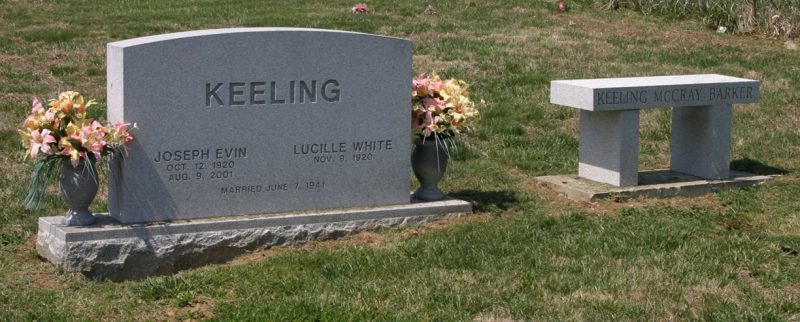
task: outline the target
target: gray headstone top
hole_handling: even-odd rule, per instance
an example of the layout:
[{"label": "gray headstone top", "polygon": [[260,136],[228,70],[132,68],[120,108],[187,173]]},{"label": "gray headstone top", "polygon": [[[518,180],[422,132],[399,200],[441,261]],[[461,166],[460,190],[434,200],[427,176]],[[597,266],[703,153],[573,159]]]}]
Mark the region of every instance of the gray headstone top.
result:
[{"label": "gray headstone top", "polygon": [[557,80],[551,82],[550,103],[592,111],[624,110],[662,107],[705,106],[719,104],[728,104],[751,103],[758,101],[760,81],[714,74],[694,75],[612,78],[569,80]]},{"label": "gray headstone top", "polygon": [[307,28],[273,27],[259,27],[257,28],[235,28],[213,29],[197,30],[164,34],[155,35],[129,39],[114,42],[107,44],[110,47],[127,47],[145,44],[178,39],[188,39],[194,37],[203,37],[211,35],[240,34],[271,32],[312,32],[324,34],[346,34],[360,36],[365,36],[378,38],[391,39],[408,42],[408,40],[392,37],[355,32],[347,31]]},{"label": "gray headstone top", "polygon": [[112,164],[109,187],[109,208],[111,216],[123,223],[164,221],[257,213],[402,204],[409,203],[411,54],[412,44],[407,40],[352,32],[290,28],[236,28],[193,31],[124,40],[108,44],[108,116],[110,121],[137,122],[139,127],[124,161]]}]

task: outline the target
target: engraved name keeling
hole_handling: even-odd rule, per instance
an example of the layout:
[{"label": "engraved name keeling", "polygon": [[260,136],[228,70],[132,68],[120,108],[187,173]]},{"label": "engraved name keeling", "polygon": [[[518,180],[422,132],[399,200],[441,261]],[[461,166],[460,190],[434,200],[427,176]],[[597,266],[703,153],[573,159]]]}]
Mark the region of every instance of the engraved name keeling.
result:
[{"label": "engraved name keeling", "polygon": [[285,82],[272,81],[228,82],[206,83],[204,94],[206,108],[207,107],[271,105],[300,104],[324,102],[331,103],[341,102],[341,89],[340,82],[334,79],[326,80],[293,80]]}]

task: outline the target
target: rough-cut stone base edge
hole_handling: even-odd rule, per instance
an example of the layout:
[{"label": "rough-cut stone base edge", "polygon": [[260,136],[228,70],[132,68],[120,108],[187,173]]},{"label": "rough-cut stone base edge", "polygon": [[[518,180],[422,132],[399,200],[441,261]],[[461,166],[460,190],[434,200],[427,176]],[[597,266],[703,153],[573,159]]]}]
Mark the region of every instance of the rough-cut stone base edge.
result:
[{"label": "rough-cut stone base edge", "polygon": [[182,270],[215,263],[223,263],[241,254],[274,246],[304,243],[308,241],[338,238],[366,230],[422,224],[450,218],[455,218],[472,212],[471,204],[465,201],[450,200],[364,209],[337,210],[314,213],[220,218],[216,220],[189,221],[177,223],[164,223],[148,225],[127,225],[111,224],[104,214],[99,215],[99,224],[87,227],[68,227],[61,224],[62,216],[39,218],[39,229],[37,241],[37,253],[65,270],[80,272],[89,277],[117,281],[144,278],[150,276],[169,274]]},{"label": "rough-cut stone base edge", "polygon": [[769,176],[757,175],[745,172],[730,170],[731,179],[719,180],[708,180],[668,170],[653,170],[639,172],[639,185],[630,187],[618,187],[593,181],[573,175],[543,176],[535,178],[540,184],[566,196],[570,199],[580,201],[594,201],[611,197],[628,198],[646,197],[661,198],[697,196],[726,189],[760,185],[773,177]]}]

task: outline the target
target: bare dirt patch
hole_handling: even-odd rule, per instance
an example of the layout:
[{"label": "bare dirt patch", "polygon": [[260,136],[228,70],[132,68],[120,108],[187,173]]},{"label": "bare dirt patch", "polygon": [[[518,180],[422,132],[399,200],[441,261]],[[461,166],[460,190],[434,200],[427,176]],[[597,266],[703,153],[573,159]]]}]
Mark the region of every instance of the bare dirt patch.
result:
[{"label": "bare dirt patch", "polygon": [[225,264],[234,266],[251,264],[259,262],[267,258],[279,255],[285,252],[299,250],[328,249],[339,248],[349,246],[365,247],[378,249],[403,239],[410,238],[431,232],[470,222],[485,222],[491,220],[491,215],[484,213],[479,213],[468,215],[457,218],[437,221],[429,224],[412,226],[402,230],[395,238],[389,235],[385,232],[375,231],[364,231],[333,240],[314,240],[300,245],[278,246],[263,250],[252,252],[238,257]]},{"label": "bare dirt patch", "polygon": [[32,270],[20,272],[20,275],[29,276],[31,283],[34,288],[41,289],[57,289],[61,288],[62,284],[60,280],[56,275],[46,272]]},{"label": "bare dirt patch", "polygon": [[414,226],[403,230],[399,235],[401,238],[408,238],[417,236],[431,232],[441,230],[463,224],[475,222],[488,222],[493,217],[487,213],[476,213],[474,214],[468,215],[457,218],[445,220],[441,220],[430,224]]},{"label": "bare dirt patch", "polygon": [[[36,236],[34,235],[26,240],[24,244],[13,246],[13,254],[9,260],[15,267],[15,272],[10,275],[3,277],[10,280],[0,280],[0,283],[13,289],[25,288],[30,289],[61,289],[63,286],[62,280],[54,266],[35,255],[31,255],[32,250],[36,250]],[[23,227],[17,227],[16,230],[22,231]]]},{"label": "bare dirt patch", "polygon": [[485,313],[483,313],[476,316],[471,320],[474,322],[513,322],[518,321],[520,320],[515,320],[509,317],[507,317],[500,315]]},{"label": "bare dirt patch", "polygon": [[578,114],[573,117],[561,121],[561,129],[565,131],[565,133],[576,136],[576,138],[579,134],[579,114]]},{"label": "bare dirt patch", "polygon": [[162,316],[163,320],[172,321],[198,321],[213,318],[214,314],[212,310],[215,304],[214,300],[207,298],[198,298],[188,305],[180,307],[167,307],[165,310],[165,316]]},{"label": "bare dirt patch", "polygon": [[371,231],[364,231],[350,235],[340,239],[325,241],[314,241],[308,244],[312,248],[318,248],[339,247],[349,245],[354,245],[371,248],[380,248],[384,246],[386,241],[386,236],[382,233]]},{"label": "bare dirt patch", "polygon": [[342,247],[348,245],[354,245],[373,248],[379,248],[383,246],[386,238],[383,234],[369,231],[364,231],[333,240],[317,241],[310,241],[301,245],[279,246],[253,252],[240,256],[225,264],[233,266],[250,264],[259,262],[266,258],[276,256],[288,251],[292,251],[302,249],[326,249]]},{"label": "bare dirt patch", "polygon": [[274,248],[269,248],[271,249],[267,249],[249,253],[241,256],[237,257],[226,264],[227,265],[235,266],[242,265],[250,264],[259,262],[265,258],[272,257],[278,255],[279,251]]}]

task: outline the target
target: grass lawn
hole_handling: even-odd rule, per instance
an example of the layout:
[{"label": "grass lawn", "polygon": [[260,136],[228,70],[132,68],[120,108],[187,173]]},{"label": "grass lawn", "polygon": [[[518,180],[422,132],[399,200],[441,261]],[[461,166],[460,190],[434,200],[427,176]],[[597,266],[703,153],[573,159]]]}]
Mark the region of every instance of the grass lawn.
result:
[{"label": "grass lawn", "polygon": [[[456,0],[436,3],[438,14],[423,14],[427,1],[369,0],[370,14],[350,14],[351,1],[70,0],[0,0],[0,320],[148,320],[213,318],[223,320],[569,320],[800,320],[800,111],[800,51],[784,49],[784,39],[718,34],[696,21],[674,21],[623,10],[607,11],[576,3],[568,14],[557,15],[552,11],[554,1],[496,1]],[[453,196],[474,202],[477,215],[433,225],[364,233],[339,240],[272,249],[244,256],[229,264],[210,266],[169,276],[119,283],[88,280],[79,274],[61,272],[36,255],[35,245],[37,217],[61,213],[65,209],[53,189],[42,210],[28,211],[21,204],[31,169],[22,160],[16,130],[29,109],[32,96],[50,97],[62,90],[77,90],[105,104],[105,43],[117,40],[176,31],[243,26],[290,26],[348,30],[394,36],[414,40],[414,73],[436,71],[446,77],[459,77],[471,83],[472,98],[485,100],[482,121],[453,159],[441,187]],[[757,188],[728,191],[696,198],[613,200],[588,203],[570,202],[534,184],[534,176],[577,172],[578,147],[577,111],[549,104],[549,81],[556,79],[714,73],[762,80],[760,103],[735,106],[732,151],[735,168],[783,175]],[[669,162],[670,110],[642,111],[640,168],[666,168]],[[93,210],[106,211],[103,191]]]}]

